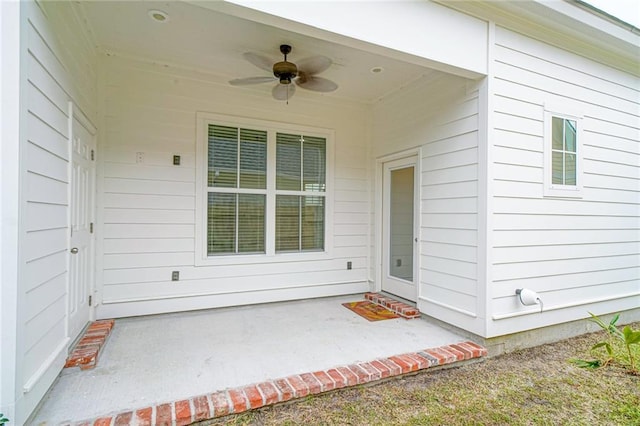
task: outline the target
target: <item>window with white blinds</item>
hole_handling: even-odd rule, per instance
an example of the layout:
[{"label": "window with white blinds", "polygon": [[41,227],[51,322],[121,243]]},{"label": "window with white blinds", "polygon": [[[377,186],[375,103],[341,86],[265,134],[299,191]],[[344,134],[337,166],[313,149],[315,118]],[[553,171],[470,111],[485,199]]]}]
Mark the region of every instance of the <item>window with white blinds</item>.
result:
[{"label": "window with white blinds", "polygon": [[276,140],[277,147],[276,154],[276,252],[324,250],[325,196],[326,156],[326,141],[322,138],[300,135],[277,133]]},{"label": "window with white blinds", "polygon": [[206,128],[206,201],[206,256],[250,254],[270,254],[304,252],[321,252],[325,250],[326,210],[327,141],[325,137],[295,133],[207,123]]},{"label": "window with white blinds", "polygon": [[265,221],[267,158],[267,132],[226,126],[208,125],[208,162],[207,179],[208,185],[207,220],[207,255],[243,253],[265,253]]}]

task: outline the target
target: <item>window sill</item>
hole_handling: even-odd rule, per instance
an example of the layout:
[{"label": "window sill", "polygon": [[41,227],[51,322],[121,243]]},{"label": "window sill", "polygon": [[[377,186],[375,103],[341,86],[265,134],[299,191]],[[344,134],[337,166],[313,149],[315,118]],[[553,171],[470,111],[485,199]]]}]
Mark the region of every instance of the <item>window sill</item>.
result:
[{"label": "window sill", "polygon": [[577,187],[555,186],[550,187],[546,187],[544,193],[544,197],[555,198],[583,198],[583,193],[582,188]]},{"label": "window sill", "polygon": [[199,258],[196,254],[195,266],[216,266],[239,265],[264,264],[298,262],[314,261],[327,260],[331,259],[330,253],[326,251],[319,251],[317,252],[310,252],[282,253],[269,255],[265,254],[233,255],[229,255],[209,256],[205,258]]}]

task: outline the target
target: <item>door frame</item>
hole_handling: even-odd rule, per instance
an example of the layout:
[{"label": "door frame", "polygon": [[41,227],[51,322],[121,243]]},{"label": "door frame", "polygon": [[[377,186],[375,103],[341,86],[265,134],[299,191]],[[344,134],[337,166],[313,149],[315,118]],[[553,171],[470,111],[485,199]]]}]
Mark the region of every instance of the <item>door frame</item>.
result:
[{"label": "door frame", "polygon": [[[91,252],[88,258],[89,262],[89,274],[90,278],[87,284],[87,293],[93,296],[95,292],[96,268],[96,235],[95,231],[96,223],[96,213],[97,193],[96,189],[97,181],[97,128],[92,122],[84,113],[81,108],[72,101],[68,101],[68,133],[69,137],[68,148],[68,177],[69,181],[68,188],[68,197],[69,203],[67,215],[67,220],[69,232],[72,226],[73,192],[73,139],[75,135],[73,131],[73,120],[75,119],[92,135],[94,151],[92,188],[88,189],[92,196],[91,201],[88,207],[90,216],[94,226],[94,231],[91,235]],[[72,247],[72,240],[71,231],[67,235],[67,261],[66,300],[65,323],[66,335],[70,338],[72,342],[80,336],[70,336],[70,319],[71,264],[71,257],[70,250]],[[95,319],[95,311],[96,303],[95,296],[93,302],[89,307],[88,312],[87,323]]]},{"label": "door frame", "polygon": [[420,236],[421,224],[420,186],[421,178],[421,166],[422,152],[421,148],[414,148],[383,156],[377,158],[375,166],[375,243],[375,272],[371,286],[374,291],[382,291],[384,264],[383,266],[385,245],[384,233],[385,229],[383,216],[384,212],[384,198],[383,194],[384,186],[384,167],[385,163],[410,157],[417,156],[414,173],[416,174],[415,182],[418,184],[414,189],[415,196],[414,203],[414,230],[415,234],[418,238],[418,242],[414,247],[414,280],[416,287],[416,305],[420,297],[421,270],[420,266],[421,252]]}]

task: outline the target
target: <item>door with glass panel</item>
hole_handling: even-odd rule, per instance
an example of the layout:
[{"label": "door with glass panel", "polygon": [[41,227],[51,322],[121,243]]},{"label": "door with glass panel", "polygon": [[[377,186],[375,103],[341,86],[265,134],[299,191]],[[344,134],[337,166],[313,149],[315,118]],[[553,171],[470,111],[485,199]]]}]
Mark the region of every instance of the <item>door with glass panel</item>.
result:
[{"label": "door with glass panel", "polygon": [[416,301],[417,297],[416,272],[416,250],[418,238],[417,226],[417,181],[416,168],[417,156],[413,156],[384,163],[383,168],[383,240],[382,273],[382,290],[411,301]]}]

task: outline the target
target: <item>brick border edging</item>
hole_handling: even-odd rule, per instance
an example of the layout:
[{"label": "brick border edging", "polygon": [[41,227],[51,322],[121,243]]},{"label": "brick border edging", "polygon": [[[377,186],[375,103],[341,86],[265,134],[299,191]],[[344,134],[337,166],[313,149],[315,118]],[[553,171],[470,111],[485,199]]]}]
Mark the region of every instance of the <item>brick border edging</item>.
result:
[{"label": "brick border edging", "polygon": [[311,373],[305,373],[198,396],[135,410],[130,410],[79,422],[63,422],[62,424],[80,426],[183,426],[191,423],[243,412],[312,395],[352,386],[361,385],[434,367],[487,356],[487,349],[473,342],[468,341],[410,353],[403,354]]}]

